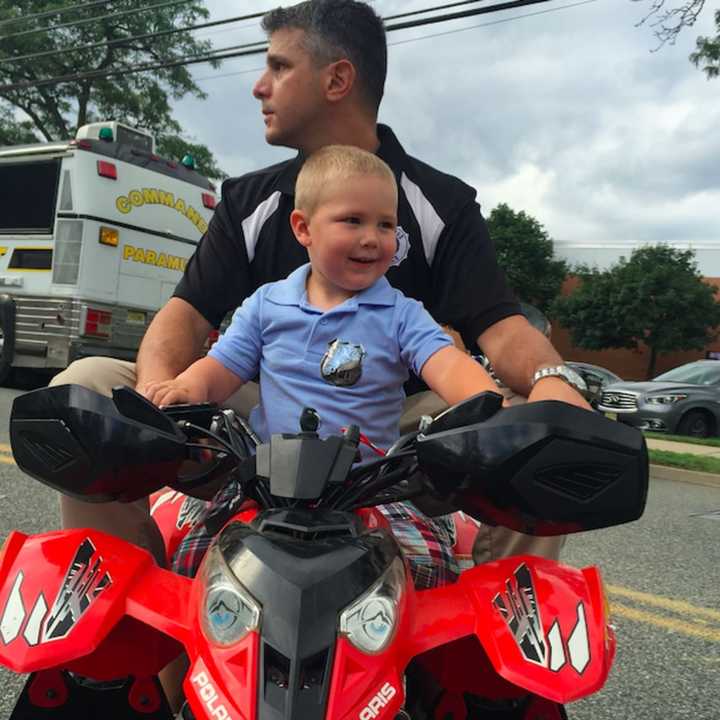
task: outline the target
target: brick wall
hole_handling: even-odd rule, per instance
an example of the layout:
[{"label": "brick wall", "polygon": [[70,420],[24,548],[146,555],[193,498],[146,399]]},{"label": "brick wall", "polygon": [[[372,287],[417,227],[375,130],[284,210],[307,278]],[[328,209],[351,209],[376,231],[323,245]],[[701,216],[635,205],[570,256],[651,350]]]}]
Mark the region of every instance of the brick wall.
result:
[{"label": "brick wall", "polygon": [[[605,367],[627,380],[643,380],[647,377],[646,373],[649,360],[649,350],[644,346],[638,350],[616,350],[590,351],[579,349],[572,344],[568,331],[554,321],[551,338],[554,345],[564,359],[591,363]],[[656,361],[656,375],[683,364],[706,357],[706,351],[720,351],[720,337],[702,350],[660,354]],[[569,278],[563,287],[563,294],[569,294],[578,282],[576,278]],[[720,287],[720,278],[705,278],[710,282]],[[715,298],[720,302],[720,292]]]}]

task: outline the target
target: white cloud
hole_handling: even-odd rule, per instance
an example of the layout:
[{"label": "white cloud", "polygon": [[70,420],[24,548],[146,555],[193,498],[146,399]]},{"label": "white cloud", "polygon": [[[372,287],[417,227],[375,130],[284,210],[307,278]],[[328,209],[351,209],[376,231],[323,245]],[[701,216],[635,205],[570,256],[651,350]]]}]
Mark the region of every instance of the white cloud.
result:
[{"label": "white cloud", "polygon": [[[544,12],[561,6],[558,2],[413,29],[389,34],[389,77],[380,120],[390,123],[410,153],[475,185],[486,212],[500,201],[532,213],[560,243],[660,242],[720,244],[720,173],[716,172],[720,148],[720,80],[710,81],[687,60],[698,34],[713,34],[712,11],[707,8],[696,27],[682,32],[676,45],[652,53],[656,43],[648,26],[635,27],[649,3],[603,0],[558,12]],[[189,132],[212,147],[224,168],[236,175],[287,157],[289,151],[265,146],[257,101],[250,96],[256,72],[201,81],[210,96],[208,103],[188,100],[178,103],[178,116]],[[226,62],[219,71],[203,66],[194,70],[196,77],[218,76],[262,66],[261,55]],[[254,21],[240,30],[207,35],[219,46],[259,39],[262,31]],[[427,0],[406,2],[379,0],[373,4],[382,15],[429,6]],[[208,0],[213,17],[237,16],[239,5],[231,0]],[[406,40],[536,12],[545,13],[413,42]],[[254,2],[253,10],[269,9],[275,2]]]}]

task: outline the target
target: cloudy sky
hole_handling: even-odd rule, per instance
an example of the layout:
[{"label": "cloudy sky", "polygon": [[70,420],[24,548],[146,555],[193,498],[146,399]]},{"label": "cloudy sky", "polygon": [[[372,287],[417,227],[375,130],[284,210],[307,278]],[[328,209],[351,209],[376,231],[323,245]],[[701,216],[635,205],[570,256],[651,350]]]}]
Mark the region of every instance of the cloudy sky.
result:
[{"label": "cloudy sky", "polygon": [[[708,246],[720,246],[720,79],[710,81],[687,60],[697,36],[713,34],[712,7],[706,9],[694,28],[683,30],[676,44],[651,52],[658,45],[649,26],[636,27],[651,0],[596,0],[580,4],[575,0],[558,0],[545,4],[390,33],[389,74],[380,120],[391,125],[410,153],[473,184],[486,214],[501,201],[535,216],[554,238],[559,255],[600,261],[636,244],[664,242],[693,247],[709,262]],[[289,151],[265,145],[259,108],[250,91],[263,61],[262,55],[226,61],[219,70],[197,65],[193,71],[209,101],[183,100],[176,107],[178,117],[188,132],[211,147],[225,170],[234,176],[289,156]],[[197,33],[220,47],[261,39],[258,23],[246,22]],[[271,1],[206,0],[214,20],[276,6]],[[374,6],[382,16],[442,4],[429,0],[375,0]],[[580,244],[592,249],[578,252],[571,247]]]}]

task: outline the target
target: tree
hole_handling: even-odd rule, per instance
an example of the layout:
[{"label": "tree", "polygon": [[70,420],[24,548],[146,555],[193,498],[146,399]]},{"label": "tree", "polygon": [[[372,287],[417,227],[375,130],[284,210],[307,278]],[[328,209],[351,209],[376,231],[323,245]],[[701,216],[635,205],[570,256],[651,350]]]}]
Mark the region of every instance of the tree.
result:
[{"label": "tree", "polygon": [[717,77],[720,73],[720,9],[715,14],[716,36],[713,38],[699,36],[696,41],[696,51],[690,55],[690,59],[694,64],[705,72],[708,79]]},{"label": "tree", "polygon": [[608,270],[600,272],[584,268],[579,269],[580,284],[569,296],[557,299],[552,308],[553,315],[570,331],[572,341],[576,346],[591,350],[614,348],[638,348],[644,343],[650,350],[647,377],[653,377],[658,354],[666,352],[704,348],[715,336],[713,329],[720,324],[720,305],[714,299],[717,288],[705,282],[697,269],[692,250],[680,250],[664,245],[642,247],[634,251],[629,260],[623,258]]},{"label": "tree", "polygon": [[488,227],[496,248],[499,263],[506,273],[510,284],[520,299],[536,306],[544,312],[549,308],[551,302],[558,296],[567,273],[567,263],[553,258],[553,243],[544,228],[536,219],[522,211],[516,213],[507,204],[501,204],[492,210],[488,219]]},{"label": "tree", "polygon": [[[705,5],[706,0],[685,0],[680,6],[670,7],[666,5],[666,0],[652,0],[650,9],[639,24],[650,23],[659,42],[660,47],[667,43],[674,44],[682,29],[694,25]],[[699,68],[705,72],[708,79],[716,77],[720,74],[720,9],[715,14],[716,35],[712,37],[699,36],[696,41],[696,51],[691,54],[689,59]]]},{"label": "tree", "polygon": [[[95,71],[122,71],[134,65],[171,62],[187,56],[206,54],[211,48],[209,41],[198,41],[188,32],[175,32],[152,37],[139,37],[192,25],[209,15],[201,0],[188,0],[154,8],[129,0],[117,0],[103,4],[93,4],[93,8],[46,17],[45,12],[62,10],[67,0],[0,0],[0,16],[4,20],[0,32],[0,85],[9,85]],[[78,127],[97,120],[114,119],[155,132],[160,148],[171,148],[182,156],[187,152],[195,155],[201,172],[216,178],[223,175],[209,150],[184,138],[180,124],[173,117],[170,102],[190,94],[203,100],[207,95],[196,85],[186,66],[160,68],[151,72],[123,72],[112,76],[71,80],[59,84],[0,90],[0,144],[14,143],[18,138],[26,142],[30,129],[37,140],[56,141],[73,137]],[[28,119],[19,125],[11,120],[19,111]]]}]

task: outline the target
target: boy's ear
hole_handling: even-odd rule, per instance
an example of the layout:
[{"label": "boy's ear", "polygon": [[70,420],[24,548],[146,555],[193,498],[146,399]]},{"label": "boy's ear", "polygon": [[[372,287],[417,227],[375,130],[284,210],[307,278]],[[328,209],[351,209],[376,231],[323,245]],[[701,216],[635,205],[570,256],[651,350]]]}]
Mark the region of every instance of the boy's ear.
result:
[{"label": "boy's ear", "polygon": [[299,243],[305,247],[309,247],[311,244],[311,240],[309,228],[309,219],[303,211],[296,209],[291,212],[290,219],[291,227],[295,236]]}]

